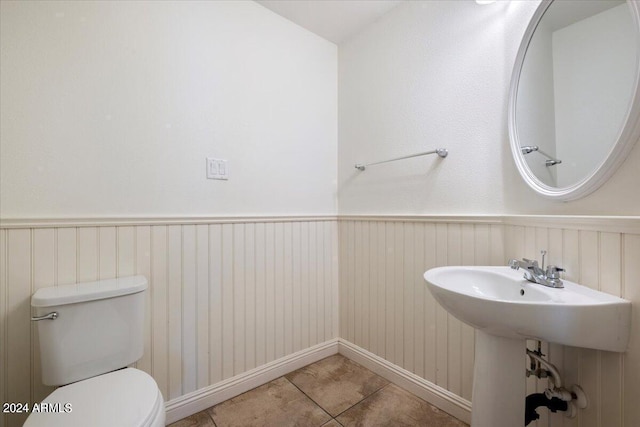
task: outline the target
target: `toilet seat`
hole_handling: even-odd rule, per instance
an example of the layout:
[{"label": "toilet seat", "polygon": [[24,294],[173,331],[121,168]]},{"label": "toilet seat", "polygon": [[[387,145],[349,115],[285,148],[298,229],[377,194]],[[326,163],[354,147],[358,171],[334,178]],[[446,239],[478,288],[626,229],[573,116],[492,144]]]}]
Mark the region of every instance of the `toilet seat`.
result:
[{"label": "toilet seat", "polygon": [[144,372],[133,368],[127,368],[121,370],[101,375],[58,388],[43,400],[45,409],[53,409],[53,412],[35,412],[36,407],[29,408],[31,413],[25,423],[24,427],[84,427],[88,426],[97,427],[117,426],[128,427],[149,427],[164,426],[165,416],[164,401],[154,379]]}]

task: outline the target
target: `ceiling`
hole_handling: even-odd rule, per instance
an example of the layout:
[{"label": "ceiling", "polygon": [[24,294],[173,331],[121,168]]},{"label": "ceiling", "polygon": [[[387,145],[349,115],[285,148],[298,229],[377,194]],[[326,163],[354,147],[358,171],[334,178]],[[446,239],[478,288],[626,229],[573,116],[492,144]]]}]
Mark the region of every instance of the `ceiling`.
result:
[{"label": "ceiling", "polygon": [[374,21],[405,0],[263,0],[255,0],[260,4],[278,14],[322,37],[334,43],[339,44],[358,32]]}]

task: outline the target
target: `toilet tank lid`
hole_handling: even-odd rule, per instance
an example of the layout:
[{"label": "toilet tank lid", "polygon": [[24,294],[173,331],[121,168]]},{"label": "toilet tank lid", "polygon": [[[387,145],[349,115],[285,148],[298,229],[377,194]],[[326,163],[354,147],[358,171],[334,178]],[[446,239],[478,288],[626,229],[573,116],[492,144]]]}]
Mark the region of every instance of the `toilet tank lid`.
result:
[{"label": "toilet tank lid", "polygon": [[141,275],[112,279],[48,287],[38,289],[33,295],[31,299],[31,307],[50,307],[115,297],[141,292],[149,286],[146,277]]}]

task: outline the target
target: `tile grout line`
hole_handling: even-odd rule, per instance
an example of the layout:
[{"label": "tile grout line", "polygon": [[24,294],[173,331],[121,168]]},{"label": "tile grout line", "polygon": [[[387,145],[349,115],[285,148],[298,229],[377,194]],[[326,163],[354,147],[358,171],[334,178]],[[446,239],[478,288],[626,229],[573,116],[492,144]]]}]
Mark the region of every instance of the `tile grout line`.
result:
[{"label": "tile grout line", "polygon": [[209,410],[212,409],[215,405],[205,410],[204,411],[209,418],[213,424],[213,427],[217,427],[217,425],[214,420],[212,415]]},{"label": "tile grout line", "polygon": [[[338,417],[359,404],[368,398],[376,394],[386,387],[391,384],[391,381],[381,387],[358,401],[344,410],[339,413],[334,417],[317,402],[312,398],[308,395],[294,383],[285,376],[281,377],[284,378],[295,387],[299,390],[326,413],[339,424],[342,425],[336,418]],[[347,358],[346,359],[367,370],[367,368]],[[300,368],[301,369],[307,368],[306,367]],[[371,372],[375,375],[376,374],[369,370]]]},{"label": "tile grout line", "polygon": [[353,408],[369,398],[380,392],[385,388],[391,384],[393,383],[389,382],[388,383],[378,389],[354,404],[340,413],[334,418],[336,418],[342,415]]},{"label": "tile grout line", "polygon": [[[305,396],[332,419],[334,419],[334,417],[317,402],[308,395],[294,383],[286,377],[286,374],[279,378],[283,378],[288,382],[291,384]],[[326,424],[326,422],[323,424],[322,425]],[[331,420],[327,421],[328,422]]]},{"label": "tile grout line", "polygon": [[[283,377],[292,384],[313,402],[325,412],[333,419],[335,419],[341,415],[359,404],[371,396],[377,393],[392,383],[389,382],[373,392],[366,396],[361,399],[355,403],[339,413],[334,417],[317,402],[309,396],[301,389],[294,383],[284,376]],[[355,364],[372,373],[377,376],[378,375],[369,370],[365,367],[345,357],[346,359]],[[337,420],[336,422],[341,425]],[[299,369],[307,368],[305,367]]]}]

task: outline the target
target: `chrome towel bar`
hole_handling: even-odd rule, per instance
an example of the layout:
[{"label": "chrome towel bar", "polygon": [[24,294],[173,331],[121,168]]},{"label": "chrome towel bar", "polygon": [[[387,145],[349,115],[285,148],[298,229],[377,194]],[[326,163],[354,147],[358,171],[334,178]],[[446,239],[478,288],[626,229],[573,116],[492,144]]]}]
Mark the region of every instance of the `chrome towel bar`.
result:
[{"label": "chrome towel bar", "polygon": [[356,164],[355,168],[361,171],[363,171],[369,166],[401,160],[416,157],[433,154],[437,154],[439,157],[443,158],[447,157],[448,153],[447,148],[437,148],[437,149],[430,151],[404,156],[387,160],[369,163],[367,164]]}]

